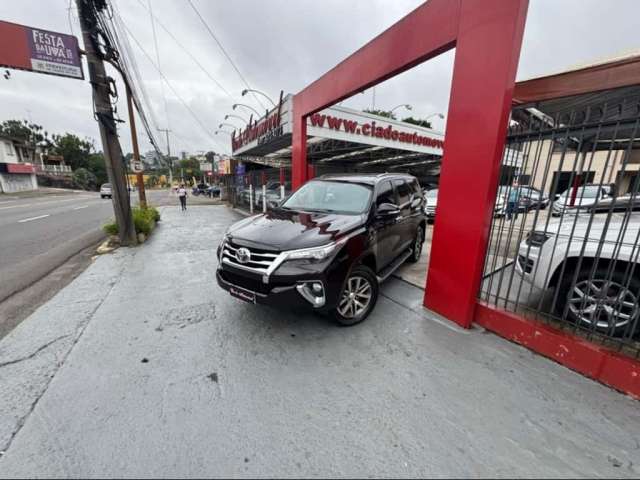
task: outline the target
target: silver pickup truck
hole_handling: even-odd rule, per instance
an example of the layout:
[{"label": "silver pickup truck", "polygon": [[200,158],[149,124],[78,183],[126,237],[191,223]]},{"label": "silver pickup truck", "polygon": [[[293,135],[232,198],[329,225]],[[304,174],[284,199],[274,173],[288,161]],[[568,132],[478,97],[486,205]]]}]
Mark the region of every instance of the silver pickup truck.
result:
[{"label": "silver pickup truck", "polygon": [[555,309],[559,316],[566,314],[569,320],[600,332],[615,336],[628,335],[640,332],[636,325],[640,318],[640,213],[614,213],[610,216],[601,214],[572,216],[561,222],[551,222],[544,231],[531,231],[526,240],[521,243],[516,263],[516,270],[529,282],[539,289],[559,288]]}]

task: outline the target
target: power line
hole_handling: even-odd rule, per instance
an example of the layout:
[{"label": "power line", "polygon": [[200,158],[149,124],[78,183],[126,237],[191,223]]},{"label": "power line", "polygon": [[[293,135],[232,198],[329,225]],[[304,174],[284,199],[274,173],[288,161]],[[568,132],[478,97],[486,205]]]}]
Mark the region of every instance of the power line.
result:
[{"label": "power line", "polygon": [[[132,80],[131,69],[131,65],[135,66],[134,57],[130,54],[131,50],[128,42],[123,43],[120,39],[121,36],[126,39],[126,35],[119,35],[119,29],[117,24],[118,16],[117,11],[111,3],[105,3],[103,8],[95,8],[95,4],[92,4],[94,9],[94,21],[99,28],[102,38],[104,42],[102,46],[105,51],[105,57],[122,75],[125,83],[131,92],[132,97],[150,141],[153,147],[158,151],[157,143],[154,135],[148,123],[144,109],[137,94],[136,86]],[[117,92],[115,92],[115,97],[117,103]]]},{"label": "power line", "polygon": [[157,24],[167,33],[170,37],[194,62],[231,100],[235,102],[235,99],[231,93],[215,78],[211,74],[198,60],[173,34],[152,12],[148,10],[146,6],[144,5],[143,0],[137,0],[143,8],[147,9]]},{"label": "power line", "polygon": [[157,71],[161,77],[173,93],[180,101],[203,130],[218,146],[224,150],[227,148],[222,147],[212,135],[204,124],[193,111],[182,97],[177,92],[160,69],[154,62],[150,55],[146,51],[141,44],[132,33],[130,29],[126,25],[122,19],[120,19],[124,28],[129,36],[131,37],[141,51]]},{"label": "power line", "polygon": [[[119,54],[119,64],[126,77],[125,80],[128,86],[135,105],[151,144],[156,151],[160,154],[158,142],[155,137],[155,131],[149,126],[149,122],[146,115],[146,110],[150,113],[152,121],[157,130],[158,123],[153,112],[153,107],[150,102],[139,72],[128,38],[122,27],[122,21],[117,9],[113,5],[113,14],[110,20],[113,27],[113,36],[116,43]],[[142,94],[142,99],[138,94],[138,89]]]},{"label": "power line", "polygon": [[[225,49],[222,44],[213,32],[202,16],[193,3],[192,0],[188,0],[188,2],[203,24],[211,36],[217,44],[227,59],[231,64],[237,73],[240,78],[248,89],[252,88],[249,84],[229,55]],[[252,93],[253,97],[260,105],[264,109],[266,108],[262,103],[255,93]]]},{"label": "power line", "polygon": [[[154,44],[158,68],[159,73],[161,68],[160,57],[155,27],[154,16],[152,12],[151,1],[152,0],[148,0],[148,11],[150,15]],[[165,114],[167,125],[167,129],[171,128],[170,127],[166,97],[164,90],[163,82],[159,82],[161,83],[161,90],[164,104]]]}]

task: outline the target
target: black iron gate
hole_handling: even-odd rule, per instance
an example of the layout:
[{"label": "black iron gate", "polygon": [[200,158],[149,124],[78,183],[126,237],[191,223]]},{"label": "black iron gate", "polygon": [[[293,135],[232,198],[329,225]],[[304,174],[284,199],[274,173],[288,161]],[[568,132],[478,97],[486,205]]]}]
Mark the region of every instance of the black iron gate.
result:
[{"label": "black iron gate", "polygon": [[480,299],[491,306],[541,320],[601,343],[616,347],[635,357],[640,357],[640,197],[640,85],[537,103],[514,108],[503,159],[503,174],[496,201],[490,240],[485,262],[485,274],[479,295]]}]

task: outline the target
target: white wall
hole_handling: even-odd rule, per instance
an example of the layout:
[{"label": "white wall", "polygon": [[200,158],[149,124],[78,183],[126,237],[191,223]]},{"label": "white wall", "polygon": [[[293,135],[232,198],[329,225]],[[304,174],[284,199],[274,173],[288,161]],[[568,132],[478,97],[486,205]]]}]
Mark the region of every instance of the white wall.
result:
[{"label": "white wall", "polygon": [[35,174],[20,174],[0,173],[0,192],[5,193],[14,193],[22,191],[29,191],[38,189],[37,179]]}]

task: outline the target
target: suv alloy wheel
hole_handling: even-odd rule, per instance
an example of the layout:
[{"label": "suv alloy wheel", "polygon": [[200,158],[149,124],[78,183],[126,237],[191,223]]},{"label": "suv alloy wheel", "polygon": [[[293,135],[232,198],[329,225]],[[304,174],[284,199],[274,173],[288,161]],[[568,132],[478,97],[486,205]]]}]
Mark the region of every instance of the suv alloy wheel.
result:
[{"label": "suv alloy wheel", "polygon": [[339,324],[346,326],[354,325],[365,320],[374,307],[378,297],[378,283],[375,274],[367,267],[363,265],[358,265],[351,271],[344,284],[343,290],[340,295],[337,307],[336,307],[332,314]]},{"label": "suv alloy wheel", "polygon": [[424,231],[420,225],[417,230],[415,235],[414,240],[411,246],[412,252],[410,257],[406,260],[411,263],[417,263],[419,260],[422,252],[422,248],[424,243]]},{"label": "suv alloy wheel", "polygon": [[599,268],[591,278],[591,266],[584,266],[578,275],[574,289],[570,291],[573,274],[566,275],[561,288],[561,294],[566,302],[558,302],[558,312],[561,316],[566,307],[567,313],[567,318],[581,326],[602,333],[618,337],[626,334],[632,336],[636,333],[628,329],[634,329],[640,317],[640,280],[636,278],[630,278],[625,273],[624,268],[616,270],[611,274],[606,267]]}]

